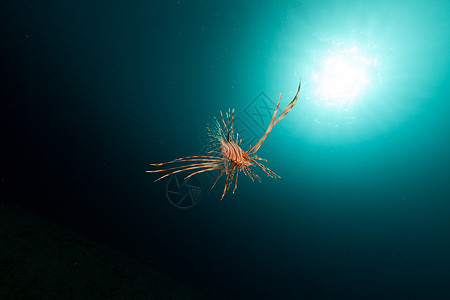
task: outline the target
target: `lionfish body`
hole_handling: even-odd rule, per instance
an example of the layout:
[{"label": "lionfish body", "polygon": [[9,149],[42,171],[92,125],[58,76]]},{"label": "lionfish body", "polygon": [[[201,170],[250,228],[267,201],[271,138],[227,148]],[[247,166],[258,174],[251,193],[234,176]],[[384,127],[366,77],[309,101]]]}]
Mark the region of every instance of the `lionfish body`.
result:
[{"label": "lionfish body", "polygon": [[215,117],[212,123],[207,127],[207,135],[209,139],[208,146],[209,150],[207,154],[212,155],[198,156],[190,156],[176,159],[168,162],[153,164],[149,164],[153,166],[173,165],[170,167],[147,171],[149,173],[154,173],[168,171],[170,172],[156,179],[157,181],[171,175],[186,171],[194,171],[184,178],[186,179],[197,174],[217,170],[221,171],[219,175],[212,186],[211,189],[215,186],[219,178],[225,174],[226,178],[225,186],[220,200],[222,200],[232,184],[235,172],[236,178],[233,194],[237,187],[237,178],[240,171],[251,178],[252,181],[256,180],[261,181],[259,176],[249,167],[257,165],[271,178],[281,177],[258,161],[266,161],[255,154],[259,149],[266,138],[276,124],[283,119],[296,103],[299,95],[301,84],[299,84],[297,93],[294,98],[288,105],[280,116],[276,119],[281,97],[280,95],[277,106],[275,110],[270,123],[263,137],[252,147],[248,151],[244,151],[240,146],[242,141],[239,137],[238,133],[234,134],[233,128],[234,110],[228,110],[225,117],[220,111],[222,125]]}]

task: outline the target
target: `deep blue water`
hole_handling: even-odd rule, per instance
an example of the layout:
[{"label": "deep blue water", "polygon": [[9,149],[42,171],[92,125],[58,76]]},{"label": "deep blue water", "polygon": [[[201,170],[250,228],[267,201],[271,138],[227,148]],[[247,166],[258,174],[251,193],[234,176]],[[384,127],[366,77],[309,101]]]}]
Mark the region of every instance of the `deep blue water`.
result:
[{"label": "deep blue water", "polygon": [[[439,299],[450,298],[450,123],[449,78],[450,54],[450,4],[446,1],[351,1],[197,1],[174,1],[119,3],[92,1],[15,1],[0,5],[2,91],[1,112],[2,129],[1,191],[10,199],[96,241],[102,242],[164,273],[200,288],[207,288],[236,298],[333,299]],[[236,193],[229,193],[219,202],[225,180],[221,179],[213,190],[209,190],[217,174],[193,177],[186,187],[181,177],[167,179],[154,183],[157,175],[145,173],[150,164],[204,153],[201,135],[205,120],[231,108],[236,108],[235,128],[243,139],[244,151],[264,134],[281,92],[281,110],[293,99],[300,78],[302,83],[299,101],[289,114],[274,128],[257,154],[282,178],[273,180],[255,167],[263,182],[253,182],[241,172]],[[196,200],[193,207],[181,209],[171,205],[182,197]]]}]

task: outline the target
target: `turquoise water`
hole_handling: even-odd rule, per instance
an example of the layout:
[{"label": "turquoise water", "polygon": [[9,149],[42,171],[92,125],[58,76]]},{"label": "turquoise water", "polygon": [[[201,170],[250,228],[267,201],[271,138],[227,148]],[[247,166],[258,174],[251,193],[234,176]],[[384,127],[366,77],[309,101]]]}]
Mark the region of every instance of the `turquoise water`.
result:
[{"label": "turquoise water", "polygon": [[[77,231],[120,250],[158,270],[195,286],[235,297],[270,297],[316,299],[449,298],[450,264],[449,116],[450,8],[448,1],[346,1],[208,2],[167,1],[163,3],[102,4],[98,2],[74,3],[19,3],[4,5],[2,14],[4,70],[10,75],[5,87],[12,113],[4,114],[4,123],[18,132],[7,136],[6,151],[13,155],[20,148],[20,160],[6,163],[5,188],[17,201]],[[281,92],[281,110],[293,99],[300,79],[302,86],[298,103],[270,134],[258,153],[281,178],[274,180],[255,168],[263,182],[254,182],[240,173],[236,193],[229,193],[219,202],[224,184],[223,178],[210,190],[216,175],[196,177],[184,187],[182,177],[153,182],[158,176],[145,173],[150,164],[186,156],[204,154],[201,133],[205,120],[231,108],[236,108],[235,128],[243,139],[244,151],[264,134]]]}]

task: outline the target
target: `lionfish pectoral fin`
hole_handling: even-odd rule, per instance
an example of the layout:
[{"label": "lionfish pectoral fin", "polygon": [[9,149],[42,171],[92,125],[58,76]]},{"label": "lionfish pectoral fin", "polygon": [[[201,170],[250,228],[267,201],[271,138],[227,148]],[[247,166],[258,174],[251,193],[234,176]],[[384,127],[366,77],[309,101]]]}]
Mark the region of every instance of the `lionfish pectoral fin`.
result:
[{"label": "lionfish pectoral fin", "polygon": [[211,191],[213,189],[216,184],[218,180],[225,172],[226,171],[222,169],[219,175],[214,182],[214,183],[211,188]]},{"label": "lionfish pectoral fin", "polygon": [[233,179],[235,169],[236,165],[237,164],[233,163],[232,166],[227,174],[226,182],[225,185],[222,196],[221,196],[220,200],[222,200],[226,193],[229,189],[230,186]]},{"label": "lionfish pectoral fin", "polygon": [[[148,173],[152,173],[165,172],[170,171],[170,172],[156,179],[155,182],[174,174],[182,172],[192,170],[196,171],[186,177],[187,178],[196,174],[217,169],[221,169],[221,165],[223,160],[219,158],[211,156],[189,156],[187,157],[179,158],[168,162],[149,164],[152,166],[156,166],[158,167],[169,164],[182,164],[177,166],[146,171]],[[185,163],[188,162],[188,164]]]},{"label": "lionfish pectoral fin", "polygon": [[240,168],[238,165],[236,172],[236,174],[235,185],[232,193],[234,194],[236,189],[237,189],[237,185],[238,177],[240,169]]},{"label": "lionfish pectoral fin", "polygon": [[267,162],[267,159],[265,159],[258,157],[255,153],[253,158],[258,160]]},{"label": "lionfish pectoral fin", "polygon": [[221,167],[217,166],[212,166],[209,168],[205,169],[194,172],[190,174],[184,178],[185,180],[191,177],[192,176],[193,176],[200,173],[207,172],[219,169]]},{"label": "lionfish pectoral fin", "polygon": [[273,171],[269,169],[269,168],[258,162],[255,163],[270,177],[273,178],[281,178],[280,176]]}]

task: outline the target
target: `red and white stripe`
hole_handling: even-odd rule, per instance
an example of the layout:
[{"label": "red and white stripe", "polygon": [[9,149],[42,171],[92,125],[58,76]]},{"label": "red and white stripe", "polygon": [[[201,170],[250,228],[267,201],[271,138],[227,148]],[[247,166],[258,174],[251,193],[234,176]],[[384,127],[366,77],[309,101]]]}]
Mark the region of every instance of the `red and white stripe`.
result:
[{"label": "red and white stripe", "polygon": [[233,142],[229,142],[225,141],[222,138],[221,143],[221,147],[222,153],[226,158],[227,159],[239,165],[249,165],[250,163],[246,157],[245,153],[238,145]]}]

